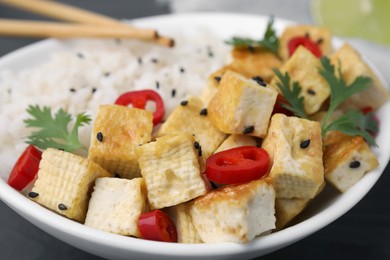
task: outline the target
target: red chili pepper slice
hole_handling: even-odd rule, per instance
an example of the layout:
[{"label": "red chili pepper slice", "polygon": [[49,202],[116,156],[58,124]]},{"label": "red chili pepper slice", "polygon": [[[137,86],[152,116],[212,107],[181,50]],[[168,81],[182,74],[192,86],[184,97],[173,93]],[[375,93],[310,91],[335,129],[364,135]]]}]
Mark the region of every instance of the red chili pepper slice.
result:
[{"label": "red chili pepper slice", "polygon": [[138,220],[138,228],[141,234],[142,238],[149,240],[159,241],[166,242],[178,242],[178,237],[176,228],[174,224],[167,214],[160,210],[154,210],[147,213],[141,214]]},{"label": "red chili pepper slice", "polygon": [[286,115],[287,116],[291,116],[295,115],[291,111],[287,109],[282,106],[284,104],[288,104],[288,103],[284,97],[280,94],[278,94],[276,102],[274,106],[274,108],[272,112],[272,115],[277,113],[281,113]]},{"label": "red chili pepper slice", "polygon": [[41,158],[42,152],[36,148],[32,145],[29,145],[18,159],[14,166],[8,179],[8,184],[15,189],[20,191],[24,189],[31,181],[33,181],[37,174],[38,173],[39,165]]},{"label": "red chili pepper slice", "polygon": [[291,58],[292,55],[299,46],[301,45],[303,46],[315,55],[316,57],[321,58],[322,56],[322,52],[319,46],[308,37],[303,37],[299,36],[299,37],[292,38],[288,43],[289,54]]},{"label": "red chili pepper slice", "polygon": [[259,179],[267,174],[269,165],[269,155],[266,150],[252,146],[244,146],[227,150],[211,155],[206,161],[206,175],[209,180],[222,184],[231,184],[248,182],[257,179]]},{"label": "red chili pepper slice", "polygon": [[155,125],[159,124],[162,120],[165,112],[164,103],[160,95],[156,92],[152,90],[142,90],[136,91],[127,92],[118,97],[114,104],[125,106],[132,104],[134,108],[145,109],[146,107],[147,101],[152,101],[156,103],[156,108],[153,114],[153,124]]}]

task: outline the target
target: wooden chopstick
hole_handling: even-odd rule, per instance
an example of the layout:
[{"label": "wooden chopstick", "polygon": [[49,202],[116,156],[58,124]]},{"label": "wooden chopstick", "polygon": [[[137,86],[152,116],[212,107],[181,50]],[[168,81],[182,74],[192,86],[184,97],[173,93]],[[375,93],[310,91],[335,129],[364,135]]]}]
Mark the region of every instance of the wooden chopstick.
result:
[{"label": "wooden chopstick", "polygon": [[57,22],[43,22],[26,20],[0,19],[0,35],[19,37],[44,37],[67,38],[82,37],[111,38],[119,38],[121,39],[134,38],[146,40],[150,40],[152,36],[157,33],[153,30],[147,30],[145,29],[141,30],[130,27],[111,27],[80,24],[73,24]]},{"label": "wooden chopstick", "polygon": [[[150,29],[140,29],[123,23],[113,18],[75,7],[53,1],[39,0],[0,0],[0,3],[43,15],[49,17],[66,21],[80,23],[84,24],[105,26],[112,28],[116,27],[127,28],[131,28],[135,32],[140,32],[140,34],[135,33],[131,38],[154,41],[159,44],[170,47],[174,46],[174,39],[167,37],[159,36],[157,32],[152,33]],[[145,37],[145,33],[142,33],[143,30],[147,30],[150,38]]]}]

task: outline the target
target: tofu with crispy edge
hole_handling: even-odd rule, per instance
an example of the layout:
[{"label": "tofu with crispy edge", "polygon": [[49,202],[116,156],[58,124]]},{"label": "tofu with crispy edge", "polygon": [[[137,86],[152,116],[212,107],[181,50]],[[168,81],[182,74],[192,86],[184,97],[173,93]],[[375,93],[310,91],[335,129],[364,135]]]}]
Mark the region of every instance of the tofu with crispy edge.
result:
[{"label": "tofu with crispy edge", "polygon": [[200,144],[203,158],[207,159],[217,148],[221,143],[225,139],[226,135],[217,129],[209,119],[207,110],[200,99],[195,97],[193,97],[181,102],[173,111],[157,132],[157,138],[169,134],[178,134],[183,133],[194,134],[196,139]]},{"label": "tofu with crispy edge", "polygon": [[[304,110],[307,115],[311,115],[317,112],[330,95],[330,87],[324,78],[319,74],[318,69],[322,66],[320,60],[304,47],[300,46],[281,68],[280,70],[282,74],[287,73],[291,76],[290,85],[292,87],[292,82],[297,81],[301,87],[300,96],[304,97]],[[279,80],[279,79],[275,76],[271,83],[274,87]]]},{"label": "tofu with crispy edge", "polygon": [[261,86],[253,80],[248,79],[241,75],[231,71],[227,71],[223,76],[221,80],[218,92],[212,99],[208,106],[208,110],[209,118],[220,131],[230,134],[245,134],[258,137],[266,137],[269,122],[278,93],[273,88]]},{"label": "tofu with crispy edge", "polygon": [[324,181],[323,150],[320,123],[295,117],[288,117],[283,114],[275,114],[271,120],[268,136],[263,140],[262,147],[270,154],[271,167],[269,175],[276,191],[277,198],[294,198],[309,199],[313,198]]},{"label": "tofu with crispy edge", "polygon": [[177,231],[178,237],[178,243],[203,243],[199,236],[193,224],[190,216],[187,212],[188,204],[189,202],[185,203],[182,203],[165,209],[165,210],[172,220],[175,225]]},{"label": "tofu with crispy edge", "polygon": [[38,176],[31,191],[39,195],[31,199],[44,206],[60,214],[83,223],[87,214],[88,203],[95,180],[100,177],[111,177],[110,173],[94,162],[83,157],[55,149],[49,148],[43,152],[39,167]]},{"label": "tofu with crispy edge", "polygon": [[238,147],[245,146],[256,146],[257,144],[257,142],[255,138],[250,136],[245,135],[241,135],[233,134],[226,138],[214,153],[215,153],[219,152]]},{"label": "tofu with crispy edge", "polygon": [[200,155],[199,150],[195,144],[195,140],[193,136],[189,134],[174,134],[164,136],[153,142],[140,146],[137,151],[141,173],[145,180],[149,203],[152,209],[158,209],[176,205],[190,200],[205,194],[210,188],[202,177],[200,169],[199,160]]},{"label": "tofu with crispy edge", "polygon": [[130,179],[141,176],[136,154],[135,149],[138,145],[143,144],[151,140],[151,136],[153,129],[152,114],[150,111],[122,106],[116,105],[100,105],[94,124],[91,136],[91,144],[89,150],[88,158],[94,161],[113,174],[119,174],[120,177]]},{"label": "tofu with crispy edge", "polygon": [[382,106],[389,98],[389,92],[370,67],[362,58],[359,53],[348,44],[345,44],[331,56],[331,61],[335,66],[336,71],[341,70],[341,74],[347,85],[350,84],[359,76],[371,77],[372,82],[369,88],[353,95],[341,105],[342,110],[348,111],[351,109],[360,109],[370,107],[375,110]]},{"label": "tofu with crispy edge", "polygon": [[140,215],[148,210],[148,205],[147,201],[145,184],[143,178],[135,178],[130,180],[117,178],[98,178],[95,183],[94,190],[91,197],[85,223],[85,225],[94,228],[104,231],[128,236],[142,237],[138,228],[138,219]]},{"label": "tofu with crispy edge", "polygon": [[251,240],[255,237],[265,232],[275,228],[275,191],[271,184],[264,179],[243,184],[235,185],[229,185],[212,191],[203,196],[191,201],[188,209],[194,225],[202,241],[206,243],[219,242],[232,242],[245,243]]},{"label": "tofu with crispy edge", "polygon": [[349,136],[337,131],[328,132],[324,142],[325,146],[324,155],[325,179],[339,190],[345,192],[360,180],[364,174],[376,168],[379,164],[375,155],[365,141],[361,136]]},{"label": "tofu with crispy edge", "polygon": [[323,56],[329,56],[332,52],[332,34],[330,30],[326,28],[317,26],[307,25],[298,25],[292,26],[286,28],[283,32],[279,39],[280,45],[279,50],[279,54],[282,59],[286,60],[290,57],[288,45],[291,39],[298,37],[308,37],[312,42],[316,43],[322,52]]}]

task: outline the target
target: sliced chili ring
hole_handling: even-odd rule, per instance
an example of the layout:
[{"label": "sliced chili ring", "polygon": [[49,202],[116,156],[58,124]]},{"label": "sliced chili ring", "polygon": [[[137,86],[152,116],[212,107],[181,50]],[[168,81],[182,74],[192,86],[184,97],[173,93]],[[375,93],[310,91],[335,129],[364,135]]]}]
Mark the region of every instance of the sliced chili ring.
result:
[{"label": "sliced chili ring", "polygon": [[317,43],[313,42],[309,37],[305,37],[299,36],[300,37],[295,37],[291,39],[288,43],[289,56],[291,57],[297,48],[302,45],[317,57],[320,58],[322,57],[322,52],[320,48]]},{"label": "sliced chili ring", "polygon": [[138,220],[138,228],[141,234],[142,238],[149,240],[159,241],[166,242],[178,242],[178,237],[176,228],[174,224],[167,214],[160,210],[153,210],[153,211],[146,213],[141,214]]},{"label": "sliced chili ring", "polygon": [[165,112],[164,103],[160,95],[156,92],[152,90],[141,90],[135,91],[127,92],[119,96],[115,102],[115,104],[125,106],[131,105],[136,108],[145,109],[148,101],[155,102],[156,108],[153,114],[153,124],[155,125],[159,124],[162,120],[164,116]]},{"label": "sliced chili ring", "polygon": [[41,160],[42,152],[36,148],[32,145],[29,145],[18,159],[13,168],[7,181],[9,185],[15,189],[20,191],[24,189],[30,182],[34,180],[38,172],[40,160]]},{"label": "sliced chili ring", "polygon": [[222,184],[230,184],[243,183],[258,179],[259,179],[267,174],[269,165],[269,155],[266,150],[252,146],[244,146],[227,150],[211,155],[206,161],[206,175],[210,181]]}]

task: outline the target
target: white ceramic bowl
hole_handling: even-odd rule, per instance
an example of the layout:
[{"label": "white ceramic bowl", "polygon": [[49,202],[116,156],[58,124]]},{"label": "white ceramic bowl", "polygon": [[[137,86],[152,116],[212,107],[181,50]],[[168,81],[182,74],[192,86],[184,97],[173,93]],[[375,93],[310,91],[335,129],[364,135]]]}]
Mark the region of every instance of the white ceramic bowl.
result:
[{"label": "white ceramic bowl", "polygon": [[[390,113],[390,103],[388,102],[377,112],[381,123],[377,143],[381,145],[376,151],[380,165],[377,169],[365,175],[362,180],[345,193],[341,194],[329,187],[324,190],[316,200],[292,226],[278,232],[258,238],[247,244],[222,243],[204,244],[180,244],[155,242],[112,234],[93,229],[56,214],[38,205],[7,185],[5,180],[0,179],[0,198],[13,209],[29,221],[55,237],[85,251],[110,259],[151,259],[155,258],[164,259],[196,259],[205,258],[209,259],[250,258],[266,254],[295,242],[319,230],[338,218],[345,213],[364,197],[377,181],[389,161],[390,153],[390,137],[385,134],[390,132],[390,118],[384,115]],[[206,26],[222,39],[226,39],[233,35],[249,35],[259,38],[262,34],[262,30],[268,21],[268,17],[233,14],[223,14],[213,13],[203,14],[199,13],[161,16],[136,20],[136,23],[143,26],[158,28],[162,33],[169,28],[175,27],[187,30],[199,26]],[[18,70],[31,66],[46,59],[49,53],[67,47],[59,41],[53,40],[46,40],[23,48],[0,59],[0,69],[7,68]],[[276,19],[275,24],[277,31],[281,31],[290,22]],[[341,45],[341,41],[335,40],[334,45],[336,49]]]}]

